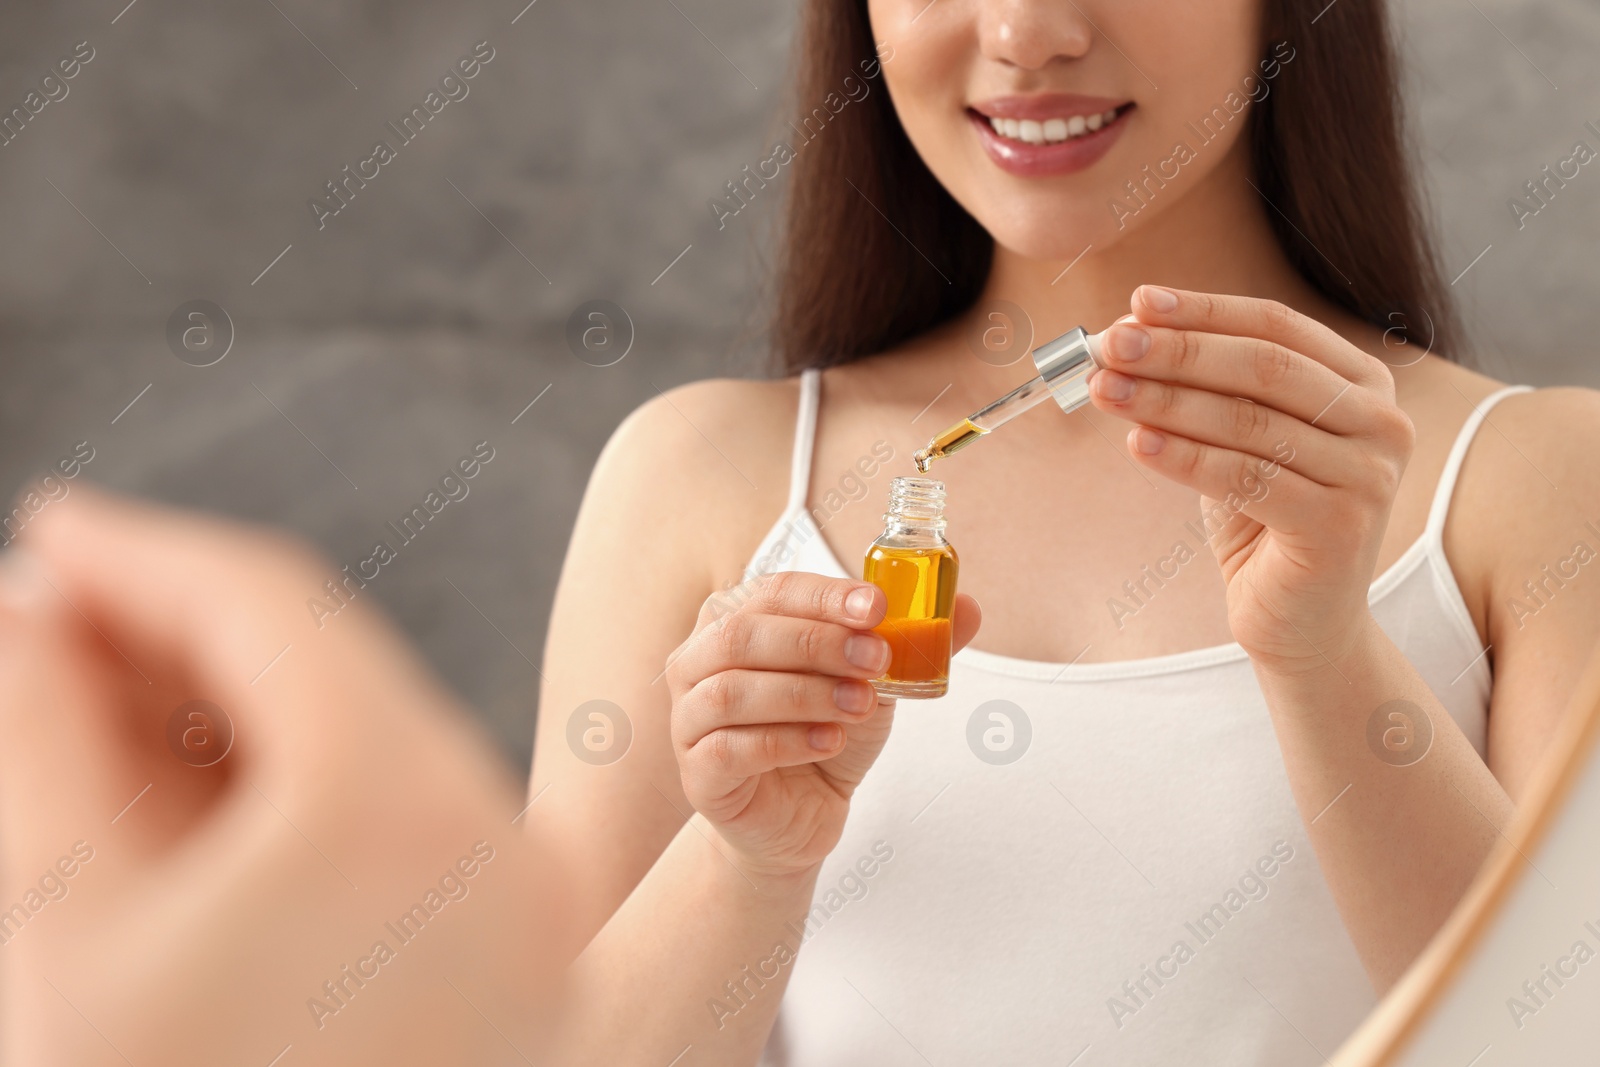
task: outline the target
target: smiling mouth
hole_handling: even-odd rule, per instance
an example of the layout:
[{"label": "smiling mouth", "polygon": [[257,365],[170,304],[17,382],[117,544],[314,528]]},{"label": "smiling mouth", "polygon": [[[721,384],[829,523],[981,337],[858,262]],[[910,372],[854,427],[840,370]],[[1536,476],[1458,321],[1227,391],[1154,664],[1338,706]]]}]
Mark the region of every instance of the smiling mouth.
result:
[{"label": "smiling mouth", "polygon": [[1023,119],[992,117],[973,111],[976,118],[990,126],[997,137],[1022,144],[1036,145],[1057,144],[1089,136],[1114,123],[1134,105],[1130,103],[1091,114],[1064,115],[1040,119]]}]

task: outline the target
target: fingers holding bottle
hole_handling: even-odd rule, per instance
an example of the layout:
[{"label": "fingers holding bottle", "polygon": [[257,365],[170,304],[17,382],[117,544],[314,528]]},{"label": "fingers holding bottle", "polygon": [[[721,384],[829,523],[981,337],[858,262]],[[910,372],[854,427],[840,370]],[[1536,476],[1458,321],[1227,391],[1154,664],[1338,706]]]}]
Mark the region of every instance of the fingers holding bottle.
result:
[{"label": "fingers holding bottle", "polygon": [[[681,647],[666,671],[673,694],[673,737],[681,755],[713,753],[719,757],[702,768],[716,778],[742,778],[776,768],[814,761],[835,753],[844,743],[843,731],[807,728],[870,719],[879,701],[869,680],[880,676],[890,661],[889,643],[869,628],[884,617],[884,596],[874,585],[798,572],[785,572],[764,577],[753,596],[732,612],[721,612],[715,597],[708,601],[695,634]],[[719,731],[752,732],[757,727],[766,739],[754,749]],[[765,765],[742,758],[731,764],[725,757],[736,752],[766,752]]]},{"label": "fingers holding bottle", "polygon": [[880,699],[871,682],[889,666],[889,644],[870,627],[882,621],[886,606],[882,591],[869,583],[787,571],[764,578],[754,595],[732,612],[701,611],[701,624],[667,669],[673,699],[672,735],[686,796],[753,870],[787,872],[820,862],[838,837],[851,793],[887,738],[890,701]]},{"label": "fingers holding bottle", "polygon": [[889,644],[869,628],[856,628],[836,622],[743,608],[701,628],[668,669],[669,684],[680,690],[690,689],[719,672],[738,669],[805,672],[865,680],[879,676],[889,663]]}]

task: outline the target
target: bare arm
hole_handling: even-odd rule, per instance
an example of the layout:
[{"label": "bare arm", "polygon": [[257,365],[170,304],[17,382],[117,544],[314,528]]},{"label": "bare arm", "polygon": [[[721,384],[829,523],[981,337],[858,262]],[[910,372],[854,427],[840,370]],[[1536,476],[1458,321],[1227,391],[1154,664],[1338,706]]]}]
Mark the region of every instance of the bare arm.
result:
[{"label": "bare arm", "polygon": [[[1403,654],[1372,621],[1356,645],[1321,668],[1290,675],[1257,668],[1256,672],[1269,706],[1293,793],[1325,876],[1370,977],[1381,993],[1397,980],[1455,907],[1513,813],[1510,798]],[[1380,707],[1393,703],[1414,730],[1425,716],[1433,737],[1424,759],[1409,765],[1384,761],[1368,745],[1368,722]],[[1406,729],[1400,720],[1387,720],[1397,729]]]},{"label": "bare arm", "polygon": [[1445,536],[1452,565],[1459,575],[1494,670],[1494,693],[1489,723],[1488,764],[1513,801],[1521,797],[1565,711],[1585,662],[1600,639],[1600,475],[1592,458],[1600,446],[1600,392],[1569,387],[1509,398],[1495,408],[1470,451]]},{"label": "bare arm", "polygon": [[748,875],[721,850],[714,827],[699,814],[683,827],[640,884],[573,966],[567,992],[566,1026],[556,1062],[564,1064],[670,1063],[692,1045],[694,1065],[746,1066],[757,1060],[772,1026],[800,946],[799,930],[810,907],[817,869],[784,879]]},{"label": "bare arm", "polygon": [[[671,652],[692,631],[701,604],[718,586],[715,556],[721,543],[744,537],[752,551],[760,535],[743,533],[729,506],[770,522],[782,507],[782,489],[750,453],[770,452],[770,470],[783,471],[788,452],[779,441],[750,440],[746,423],[721,412],[737,408],[734,397],[778,424],[793,417],[792,398],[785,416],[778,413],[786,397],[743,393],[749,383],[698,383],[647,403],[625,420],[599,458],[578,516],[556,594],[543,663],[539,722],[526,818],[577,891],[567,930],[574,956],[625,899],[692,812],[682,790],[670,743],[670,699],[662,673]],[[587,748],[579,728],[577,750],[568,742],[569,721],[580,706],[596,699],[616,704],[632,733],[624,755]],[[741,467],[767,491],[757,492],[708,444],[740,455]],[[621,746],[623,723],[614,721],[610,743]],[[605,742],[603,731],[589,736],[592,743]]]}]

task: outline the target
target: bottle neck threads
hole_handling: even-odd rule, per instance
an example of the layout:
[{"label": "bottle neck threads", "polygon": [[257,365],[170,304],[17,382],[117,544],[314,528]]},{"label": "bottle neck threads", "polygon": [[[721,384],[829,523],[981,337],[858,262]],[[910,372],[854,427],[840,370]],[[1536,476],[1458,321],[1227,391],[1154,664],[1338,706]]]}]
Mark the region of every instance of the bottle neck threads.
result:
[{"label": "bottle neck threads", "polygon": [[942,532],[947,524],[944,516],[945,490],[942,481],[917,477],[895,477],[891,481],[888,511],[883,518],[890,529],[898,527],[910,531]]}]

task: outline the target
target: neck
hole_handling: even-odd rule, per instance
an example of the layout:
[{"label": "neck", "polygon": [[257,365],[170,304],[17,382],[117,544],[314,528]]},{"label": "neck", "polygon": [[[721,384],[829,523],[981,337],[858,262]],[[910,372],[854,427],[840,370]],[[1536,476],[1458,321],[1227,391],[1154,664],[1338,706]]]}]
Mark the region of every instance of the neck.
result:
[{"label": "neck", "polygon": [[[1247,154],[1237,144],[1234,151],[1198,184],[1180,193],[1175,189],[1157,193],[1149,208],[1152,217],[1130,222],[1130,230],[1104,250],[1092,246],[1076,260],[1048,261],[1028,258],[996,245],[993,266],[974,313],[1000,299],[1024,308],[1033,320],[1036,345],[1080,324],[1093,333],[1128,312],[1132,291],[1142,283],[1160,284],[1185,289],[1274,299],[1324,320],[1338,312],[1303,279],[1284,254],[1270,226],[1271,207],[1250,183]],[[1158,198],[1163,195],[1173,198],[1164,205]]]}]

